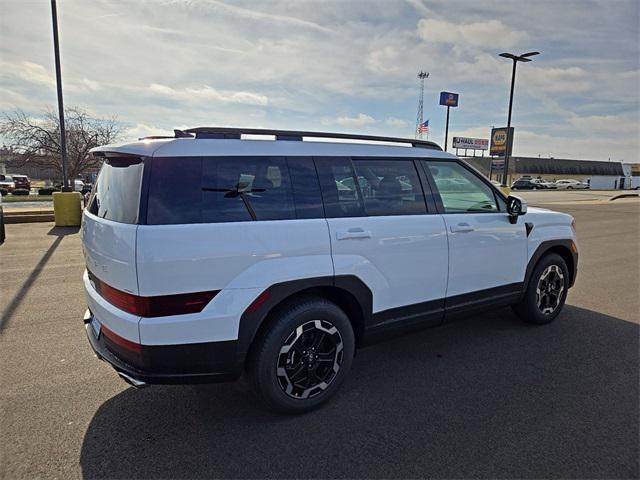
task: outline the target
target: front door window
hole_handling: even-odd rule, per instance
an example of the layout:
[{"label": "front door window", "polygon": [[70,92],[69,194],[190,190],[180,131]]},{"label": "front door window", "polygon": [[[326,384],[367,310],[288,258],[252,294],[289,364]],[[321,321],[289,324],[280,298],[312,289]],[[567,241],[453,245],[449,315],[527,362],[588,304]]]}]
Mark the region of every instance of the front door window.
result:
[{"label": "front door window", "polygon": [[427,165],[434,179],[443,204],[444,213],[472,213],[495,212],[500,211],[492,188],[467,169],[454,162],[438,162],[428,161]]}]

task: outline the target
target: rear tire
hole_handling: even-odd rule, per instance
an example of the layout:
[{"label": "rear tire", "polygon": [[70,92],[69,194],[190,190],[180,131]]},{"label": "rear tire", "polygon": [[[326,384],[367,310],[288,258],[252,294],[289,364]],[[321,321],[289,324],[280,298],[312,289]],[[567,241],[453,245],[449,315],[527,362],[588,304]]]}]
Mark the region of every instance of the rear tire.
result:
[{"label": "rear tire", "polygon": [[283,307],[274,313],[275,319],[254,345],[248,363],[248,374],[254,389],[270,409],[283,413],[302,413],[315,409],[331,398],[339,388],[350,370],[355,350],[355,336],[347,315],[336,305],[320,297],[307,297]]},{"label": "rear tire", "polygon": [[524,296],[520,303],[513,306],[515,313],[524,321],[535,324],[547,324],[554,320],[560,313],[565,303],[570,281],[569,272],[565,261],[559,254],[549,253],[540,260],[534,269]]}]

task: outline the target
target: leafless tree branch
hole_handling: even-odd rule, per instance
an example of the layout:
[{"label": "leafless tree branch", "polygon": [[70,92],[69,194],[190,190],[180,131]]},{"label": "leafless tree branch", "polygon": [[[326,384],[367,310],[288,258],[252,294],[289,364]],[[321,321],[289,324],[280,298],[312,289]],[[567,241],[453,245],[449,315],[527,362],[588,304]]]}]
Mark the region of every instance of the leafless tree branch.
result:
[{"label": "leafless tree branch", "polygon": [[[60,143],[60,128],[58,114],[49,108],[40,118],[29,117],[23,110],[16,110],[0,119],[0,134],[20,165],[34,165],[53,169],[61,175],[62,169],[62,157]],[[67,169],[69,178],[74,179],[91,168],[99,166],[100,160],[89,155],[89,150],[97,146],[115,142],[121,131],[115,119],[94,118],[78,107],[66,107],[65,112],[65,124],[68,165]]]}]

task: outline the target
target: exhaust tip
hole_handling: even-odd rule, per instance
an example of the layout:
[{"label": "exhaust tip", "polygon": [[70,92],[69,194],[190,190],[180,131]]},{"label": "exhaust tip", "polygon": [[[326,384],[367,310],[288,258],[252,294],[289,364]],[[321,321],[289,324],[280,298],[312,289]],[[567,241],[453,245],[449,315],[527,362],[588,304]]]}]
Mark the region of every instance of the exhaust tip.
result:
[{"label": "exhaust tip", "polygon": [[135,379],[132,377],[122,372],[117,372],[120,377],[127,383],[137,389],[139,389],[144,388],[148,386],[148,384],[142,381]]}]

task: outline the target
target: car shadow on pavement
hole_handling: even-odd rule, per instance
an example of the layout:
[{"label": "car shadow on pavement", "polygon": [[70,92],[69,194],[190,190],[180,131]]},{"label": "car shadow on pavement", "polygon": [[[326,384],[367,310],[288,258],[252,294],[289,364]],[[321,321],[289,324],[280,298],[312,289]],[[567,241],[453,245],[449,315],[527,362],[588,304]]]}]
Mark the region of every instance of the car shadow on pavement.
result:
[{"label": "car shadow on pavement", "polygon": [[206,477],[241,478],[435,477],[548,478],[638,478],[638,406],[639,325],[596,312],[568,305],[559,318],[548,326],[523,325],[507,308],[371,346],[358,352],[350,375],[339,393],[323,408],[301,416],[281,416],[265,411],[244,382],[197,386],[155,386],[142,390],[128,389],[108,400],[96,411],[83,440],[80,462],[84,478],[187,478]]}]

